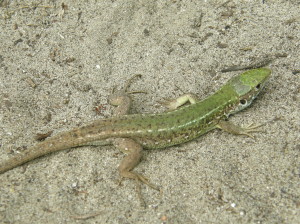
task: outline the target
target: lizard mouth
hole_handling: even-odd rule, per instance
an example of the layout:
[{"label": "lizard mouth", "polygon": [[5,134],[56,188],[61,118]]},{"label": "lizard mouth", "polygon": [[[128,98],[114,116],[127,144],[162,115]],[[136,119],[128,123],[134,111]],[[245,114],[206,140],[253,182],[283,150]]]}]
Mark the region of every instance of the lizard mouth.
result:
[{"label": "lizard mouth", "polygon": [[239,100],[238,111],[242,110],[252,104],[253,100],[255,100],[259,94],[263,89],[265,85],[266,81],[264,82],[259,84],[254,88],[253,89],[251,92]]}]

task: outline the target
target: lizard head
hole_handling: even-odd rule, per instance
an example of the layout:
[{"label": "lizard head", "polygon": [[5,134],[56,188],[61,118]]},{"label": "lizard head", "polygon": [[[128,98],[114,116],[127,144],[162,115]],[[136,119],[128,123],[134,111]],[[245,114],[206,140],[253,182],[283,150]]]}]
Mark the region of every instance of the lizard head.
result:
[{"label": "lizard head", "polygon": [[261,91],[265,85],[266,82],[269,78],[271,74],[271,70],[267,68],[256,68],[258,69],[253,69],[245,72],[233,78],[229,81],[230,86],[231,86],[237,95],[239,99],[239,103],[235,110],[230,113],[231,114],[244,109],[245,108],[249,106],[256,97]]}]

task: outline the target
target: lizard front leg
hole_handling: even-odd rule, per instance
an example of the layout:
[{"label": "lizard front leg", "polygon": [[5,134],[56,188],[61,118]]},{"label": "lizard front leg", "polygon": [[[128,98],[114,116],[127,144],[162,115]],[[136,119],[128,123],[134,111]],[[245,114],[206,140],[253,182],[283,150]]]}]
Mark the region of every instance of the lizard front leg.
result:
[{"label": "lizard front leg", "polygon": [[189,102],[190,104],[194,104],[199,101],[196,95],[191,93],[187,93],[182,95],[177,98],[173,99],[167,99],[163,102],[164,101],[160,101],[161,104],[168,108],[169,111],[174,110],[180,107]]}]

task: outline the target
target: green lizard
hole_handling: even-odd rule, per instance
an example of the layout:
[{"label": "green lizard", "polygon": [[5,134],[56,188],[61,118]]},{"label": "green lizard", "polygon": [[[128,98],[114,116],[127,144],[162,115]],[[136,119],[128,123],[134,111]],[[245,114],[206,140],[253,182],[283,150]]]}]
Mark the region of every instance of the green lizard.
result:
[{"label": "green lizard", "polygon": [[[118,91],[114,92],[110,98],[110,104],[117,106],[115,116],[105,119],[98,120],[89,125],[59,134],[44,141],[16,155],[0,164],[0,174],[27,162],[50,153],[70,148],[87,145],[96,145],[113,144],[119,149],[127,154],[121,162],[119,168],[120,177],[135,179],[137,183],[141,181],[156,189],[156,187],[148,182],[147,178],[131,170],[140,162],[142,154],[142,149],[152,149],[163,148],[189,141],[198,137],[215,128],[219,128],[231,133],[252,136],[248,133],[256,131],[258,126],[251,126],[244,128],[235,125],[225,120],[228,116],[237,112],[249,106],[262,89],[271,74],[271,70],[267,68],[252,69],[232,78],[214,94],[199,102],[192,94],[186,94],[174,100],[165,103],[169,109],[167,112],[156,114],[136,114],[128,115],[131,103],[131,99],[127,90],[130,84],[130,80],[125,87]],[[184,106],[188,101],[189,105]]]}]

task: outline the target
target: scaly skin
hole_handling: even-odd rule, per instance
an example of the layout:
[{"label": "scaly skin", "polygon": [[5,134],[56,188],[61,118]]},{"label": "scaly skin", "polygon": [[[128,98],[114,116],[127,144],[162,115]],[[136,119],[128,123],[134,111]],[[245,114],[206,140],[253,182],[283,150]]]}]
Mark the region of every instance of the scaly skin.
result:
[{"label": "scaly skin", "polygon": [[[249,132],[255,131],[255,127],[251,127],[247,129],[236,126],[228,122],[224,121],[228,116],[245,108],[250,105],[253,100],[261,90],[272,72],[267,68],[260,68],[248,71],[236,76],[230,80],[214,94],[201,101],[194,99],[192,95],[187,94],[175,100],[169,102],[168,106],[172,111],[156,114],[145,114],[123,115],[129,111],[130,103],[130,99],[126,91],[127,87],[121,92],[126,95],[120,100],[118,99],[114,104],[119,105],[121,109],[115,117],[99,120],[89,125],[63,133],[48,139],[0,164],[0,173],[3,173],[18,166],[34,159],[50,153],[65,149],[86,145],[105,144],[111,143],[129,155],[122,161],[119,169],[121,176],[139,180],[152,186],[144,177],[131,171],[138,163],[141,157],[141,148],[148,148],[154,149],[167,147],[189,141],[215,128],[220,128],[226,131],[236,134],[242,134],[250,136]],[[181,106],[188,101],[192,102],[189,106]]]}]

